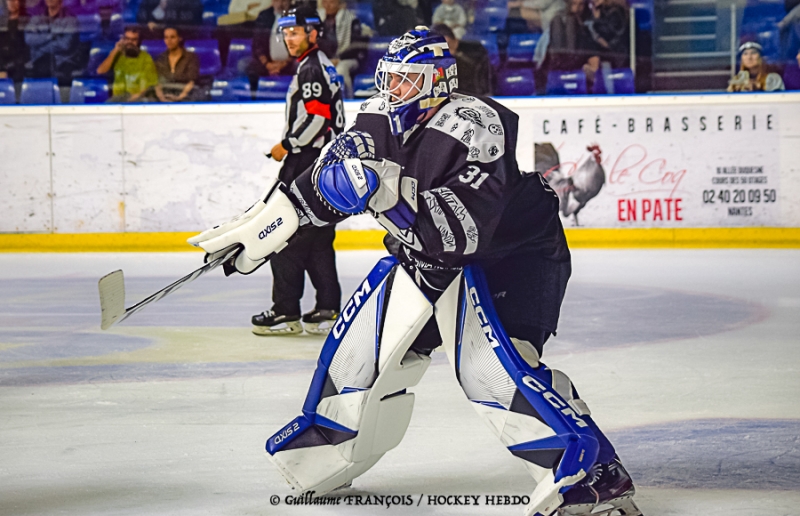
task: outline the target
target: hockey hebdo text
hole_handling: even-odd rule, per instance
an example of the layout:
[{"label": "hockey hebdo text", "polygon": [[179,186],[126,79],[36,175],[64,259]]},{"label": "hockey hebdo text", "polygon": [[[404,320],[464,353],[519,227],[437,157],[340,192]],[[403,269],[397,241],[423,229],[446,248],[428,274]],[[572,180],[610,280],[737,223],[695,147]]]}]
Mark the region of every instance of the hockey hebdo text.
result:
[{"label": "hockey hebdo text", "polygon": [[278,495],[271,495],[270,504],[274,506],[282,505],[291,506],[358,506],[389,509],[398,507],[445,506],[523,506],[528,504],[530,500],[529,496],[498,494],[460,495],[435,494],[363,495],[330,495],[315,497],[315,493],[313,491],[300,495],[286,495],[282,497]]}]

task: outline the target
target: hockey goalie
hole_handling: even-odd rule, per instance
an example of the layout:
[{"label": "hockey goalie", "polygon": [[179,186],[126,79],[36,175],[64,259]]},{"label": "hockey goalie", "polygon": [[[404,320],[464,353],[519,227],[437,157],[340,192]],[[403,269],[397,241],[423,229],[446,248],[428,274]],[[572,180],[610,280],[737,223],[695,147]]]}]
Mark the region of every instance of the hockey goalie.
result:
[{"label": "hockey goalie", "polygon": [[637,516],[633,482],[567,375],[540,362],[545,342],[556,331],[561,303],[571,271],[570,255],[558,215],[559,199],[540,174],[520,172],[516,160],[518,116],[491,99],[463,94],[457,88],[457,68],[444,39],[421,26],[394,40],[375,71],[379,94],[363,103],[353,126],[328,144],[315,164],[289,185],[276,183],[241,217],[189,239],[212,256],[237,244],[240,250],[227,264],[228,272],[250,273],[283,248],[299,226],[326,226],[354,214],[370,213],[388,230],[393,255],[378,262],[346,304],[326,340],[300,415],[267,439],[266,453],[288,482],[301,492],[319,496],[346,485],[367,471],[404,437],[414,407],[414,394],[406,391],[421,380],[434,349],[443,345],[456,378],[475,410],[513,455],[519,458],[536,482],[525,515]]}]

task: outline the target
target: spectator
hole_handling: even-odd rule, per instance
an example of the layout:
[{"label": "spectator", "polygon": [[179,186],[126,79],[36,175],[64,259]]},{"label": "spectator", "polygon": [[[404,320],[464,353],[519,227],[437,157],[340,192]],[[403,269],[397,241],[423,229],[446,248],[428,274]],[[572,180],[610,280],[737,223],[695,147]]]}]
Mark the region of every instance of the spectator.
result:
[{"label": "spectator", "polygon": [[777,28],[779,29],[781,44],[782,56],[787,60],[791,60],[794,55],[800,50],[800,5],[795,5],[782,20],[777,23]]},{"label": "spectator", "polygon": [[56,77],[60,86],[70,86],[73,77],[73,73],[79,71],[81,64],[79,31],[77,18],[62,5],[62,0],[45,0],[46,10],[44,14],[33,16],[25,29],[25,41],[29,48],[30,54],[30,61],[25,65],[27,75],[36,78],[41,78]]},{"label": "spectator", "polygon": [[228,14],[220,16],[217,20],[217,25],[234,25],[249,22],[256,20],[260,13],[269,9],[271,3],[270,0],[230,0],[228,10]]},{"label": "spectator", "polygon": [[360,21],[354,13],[344,7],[340,0],[321,0],[322,7],[319,11],[320,17],[323,22],[323,29],[322,36],[319,42],[320,49],[329,57],[337,72],[344,80],[345,95],[348,99],[353,97],[352,75],[366,55],[367,39],[362,35],[370,31],[368,27],[362,25]]},{"label": "spectator", "polygon": [[4,15],[0,15],[0,78],[9,78],[18,83],[24,79],[25,65],[28,59],[28,49],[25,42],[24,30],[28,19],[24,0],[6,0],[6,11]]},{"label": "spectator", "polygon": [[172,27],[184,25],[197,25],[202,23],[203,6],[201,0],[141,0],[138,10],[137,17],[137,21],[141,24],[146,24],[150,30],[156,30],[157,27],[171,26]]},{"label": "spectator", "polygon": [[762,50],[761,45],[755,42],[746,42],[738,48],[741,56],[740,72],[730,81],[727,91],[730,92],[776,91],[785,89],[783,81],[780,75],[776,73],[771,73],[761,54]]},{"label": "spectator", "polygon": [[[596,55],[596,47],[592,36],[585,23],[592,15],[585,0],[570,0],[568,10],[560,13],[552,20],[546,52],[548,69],[557,70],[577,70],[588,64],[589,59]],[[539,45],[542,45],[541,39]]]},{"label": "spectator", "polygon": [[513,24],[514,19],[524,21],[525,26],[522,28],[516,28],[512,30],[515,32],[546,32],[549,27],[551,20],[560,12],[564,11],[566,7],[564,0],[509,0],[507,4],[509,11],[509,15]]},{"label": "spectator", "polygon": [[792,63],[786,66],[783,77],[786,90],[800,90],[800,51],[799,49],[795,57],[796,63]]},{"label": "spectator", "polygon": [[451,54],[455,57],[458,71],[458,89],[475,95],[491,95],[492,91],[492,72],[488,52],[480,42],[459,40],[448,26],[444,24],[437,24],[432,27],[431,31],[442,36],[446,39]]},{"label": "spectator", "polygon": [[112,96],[108,102],[132,102],[144,100],[145,96],[158,82],[158,77],[152,57],[145,51],[140,48],[140,40],[141,34],[139,29],[131,27],[125,29],[123,37],[116,44],[109,55],[97,68],[97,73],[102,75],[108,72],[113,68],[114,78]]},{"label": "spectator", "polygon": [[417,14],[418,0],[375,0],[372,5],[377,30],[380,36],[398,36],[415,27],[419,21]]},{"label": "spectator", "polygon": [[460,40],[466,34],[467,17],[464,8],[453,0],[442,0],[442,2],[434,11],[432,19],[434,24],[443,24],[450,28],[456,41]]},{"label": "spectator", "polygon": [[196,82],[199,78],[199,61],[197,55],[186,50],[183,45],[184,41],[177,28],[168,27],[164,31],[164,41],[168,49],[157,57],[155,64],[158,75],[158,83],[155,87],[156,97],[162,102],[178,102],[186,100],[200,100],[197,87],[195,89]]},{"label": "spectator", "polygon": [[251,86],[255,90],[259,77],[267,76],[290,75],[294,74],[294,64],[289,54],[280,32],[277,27],[277,23],[283,12],[289,9],[290,0],[273,0],[272,7],[261,12],[255,22],[256,30],[252,45],[252,58],[244,65],[244,72],[250,78]]},{"label": "spectator", "polygon": [[613,61],[615,67],[620,59],[627,59],[629,51],[629,26],[628,19],[629,11],[625,0],[595,0],[589,3],[592,15],[586,24],[598,48],[602,61]]}]

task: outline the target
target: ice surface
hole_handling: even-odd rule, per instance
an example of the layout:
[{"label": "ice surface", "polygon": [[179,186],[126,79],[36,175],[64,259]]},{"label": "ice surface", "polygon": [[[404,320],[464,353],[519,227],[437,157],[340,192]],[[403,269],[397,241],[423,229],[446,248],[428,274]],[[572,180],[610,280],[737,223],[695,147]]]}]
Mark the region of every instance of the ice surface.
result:
[{"label": "ice surface", "polygon": [[[375,514],[521,514],[522,506],[485,506],[485,495],[529,495],[533,484],[519,461],[510,455],[477,417],[458,386],[443,353],[438,353],[418,388],[415,413],[404,441],[339,496],[411,495],[414,505],[385,508],[350,505],[285,507],[285,497],[295,495],[264,456],[264,439],[299,413],[322,341],[321,337],[256,337],[249,332],[249,316],[269,307],[271,277],[267,267],[248,277],[224,278],[221,271],[211,273],[106,332],[100,331],[96,281],[117,267],[125,270],[128,306],[199,266],[198,254],[1,254],[0,264],[0,515],[35,514]],[[646,515],[800,515],[800,252],[792,250],[657,250],[621,251],[575,250],[574,272],[563,308],[559,334],[545,348],[544,362],[568,373],[619,451],[638,486],[637,500]],[[349,294],[380,255],[374,252],[342,252],[337,255],[344,295]],[[427,495],[480,495],[480,507],[434,505]],[[303,308],[313,308],[310,287]],[[270,505],[272,494],[280,497],[280,506]]]}]

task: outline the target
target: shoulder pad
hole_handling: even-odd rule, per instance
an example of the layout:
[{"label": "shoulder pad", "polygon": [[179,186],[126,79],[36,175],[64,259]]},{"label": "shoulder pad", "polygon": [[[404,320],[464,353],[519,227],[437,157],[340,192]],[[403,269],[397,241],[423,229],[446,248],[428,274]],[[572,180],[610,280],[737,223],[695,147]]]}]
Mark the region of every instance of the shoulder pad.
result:
[{"label": "shoulder pad", "polygon": [[459,94],[451,94],[450,99],[428,123],[427,128],[438,130],[461,142],[468,148],[467,161],[478,161],[484,163],[488,163],[498,160],[504,153],[504,129],[497,111],[478,98]]},{"label": "shoulder pad", "polygon": [[388,105],[384,98],[379,95],[375,95],[361,104],[359,108],[359,113],[374,114],[382,114],[388,116],[389,108],[388,110]]}]

